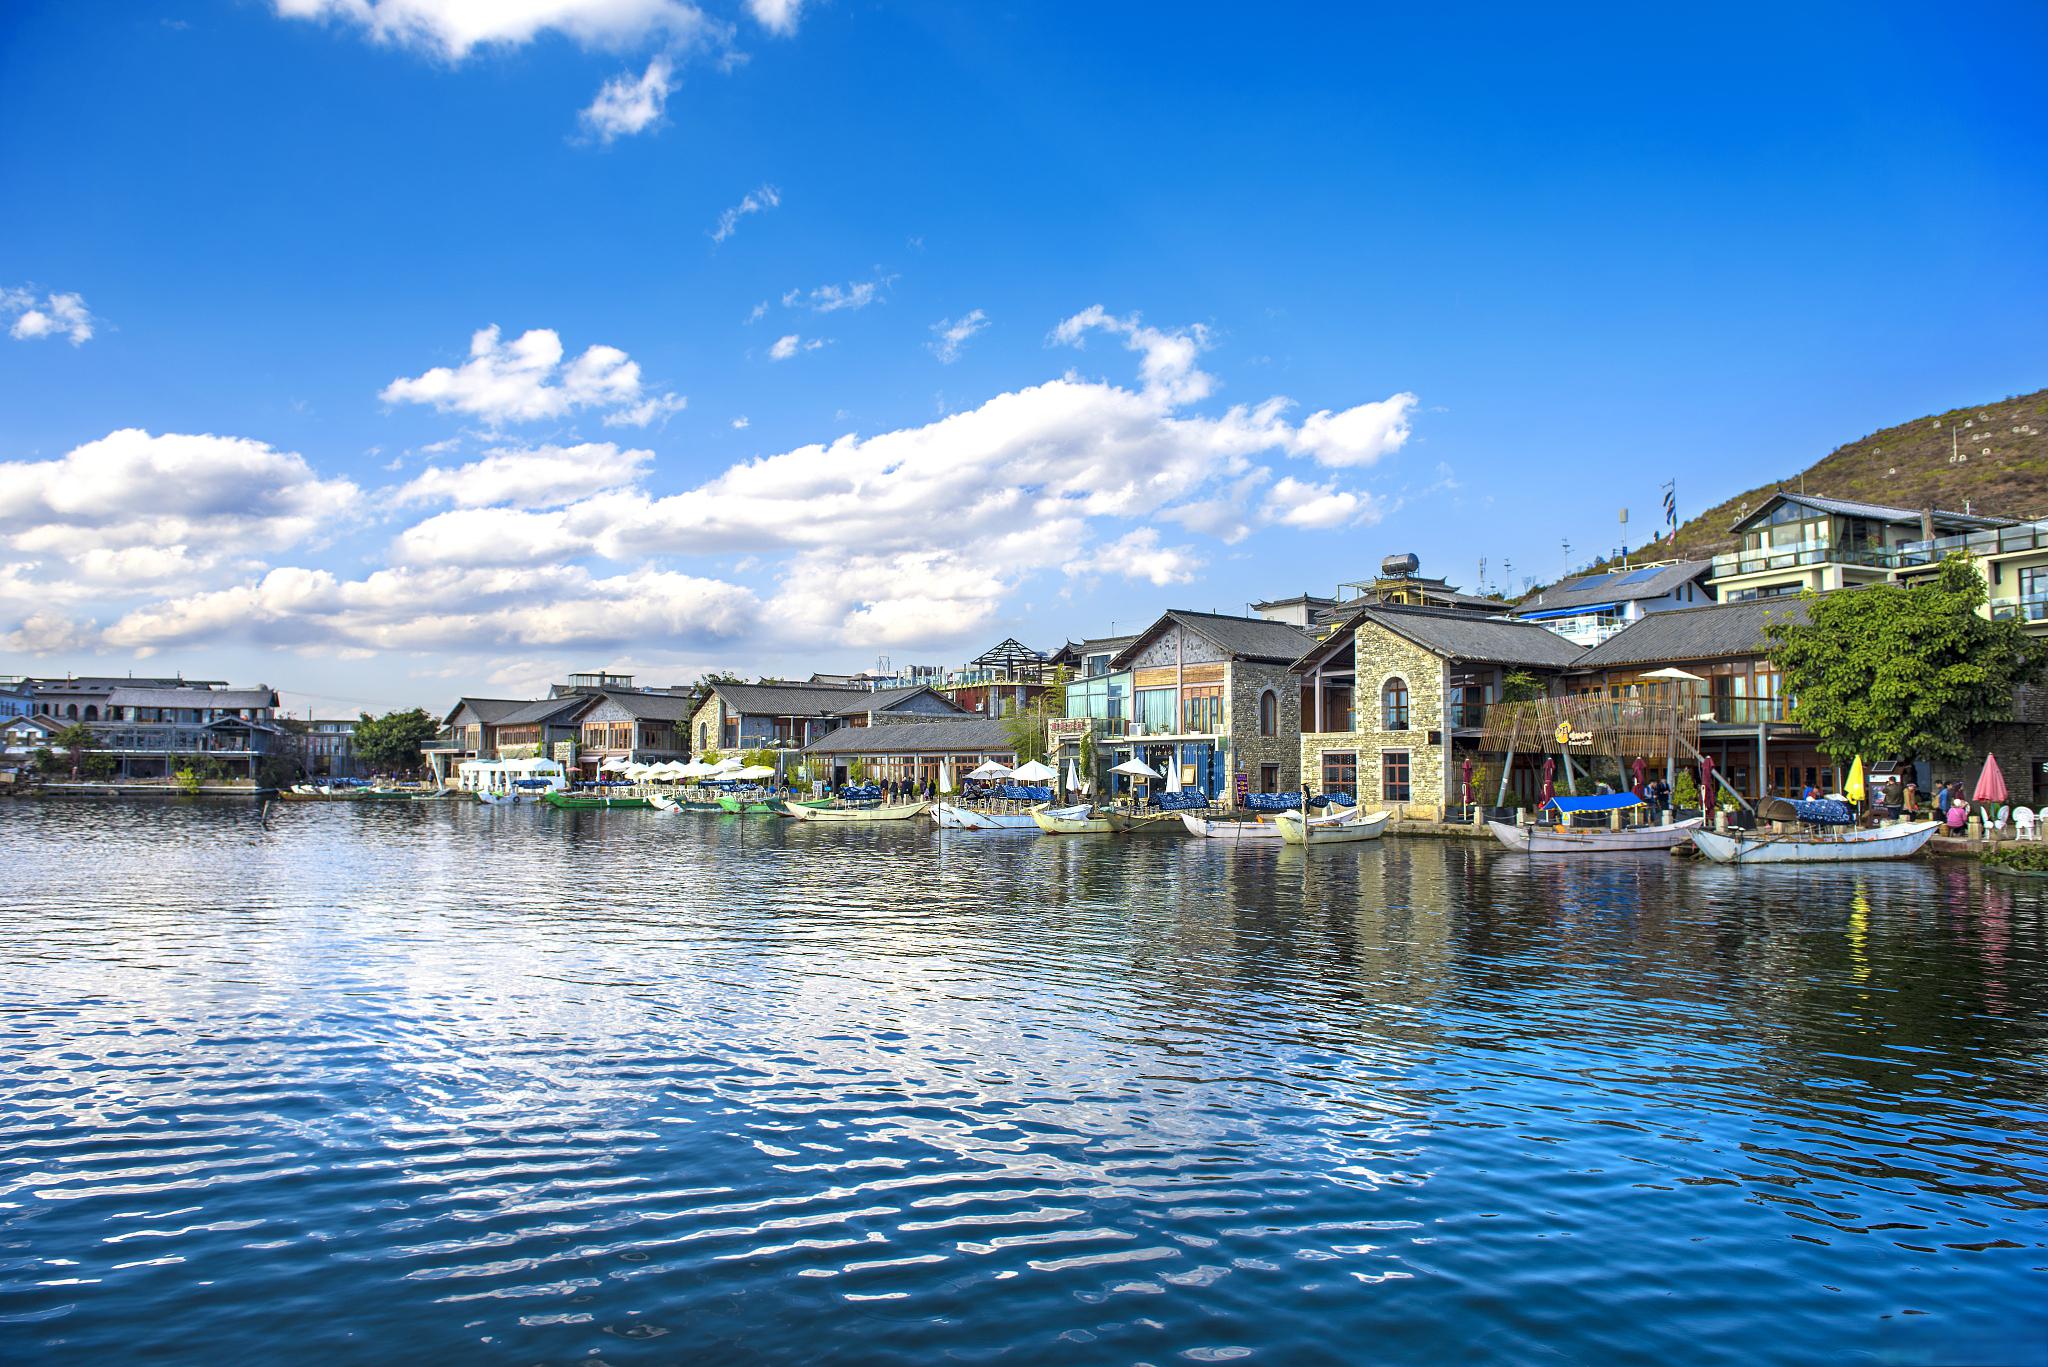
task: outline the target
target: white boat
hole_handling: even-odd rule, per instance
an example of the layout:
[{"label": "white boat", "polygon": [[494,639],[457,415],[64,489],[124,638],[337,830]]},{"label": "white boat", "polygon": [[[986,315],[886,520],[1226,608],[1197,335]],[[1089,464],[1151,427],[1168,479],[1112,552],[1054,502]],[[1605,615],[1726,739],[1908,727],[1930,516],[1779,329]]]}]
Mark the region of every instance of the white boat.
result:
[{"label": "white boat", "polygon": [[1493,835],[1509,849],[1532,854],[1575,854],[1582,855],[1662,851],[1685,843],[1690,833],[1701,825],[1701,818],[1691,818],[1668,825],[1638,825],[1615,830],[1607,827],[1523,826],[1490,820],[1487,824]]},{"label": "white boat", "polygon": [[679,814],[684,810],[682,804],[672,795],[655,792],[648,795],[648,805],[652,810],[666,814]]},{"label": "white boat", "polygon": [[[1189,833],[1204,838],[1251,842],[1280,841],[1282,836],[1278,820],[1269,818],[1241,819],[1223,819],[1203,817],[1194,813],[1183,813],[1181,819]],[[1333,814],[1309,819],[1310,826],[1318,831],[1345,822],[1353,813],[1347,810]]]},{"label": "white boat", "polygon": [[1033,819],[1033,809],[1009,812],[986,811],[941,801],[933,807],[933,815],[937,825],[943,829],[974,830],[1032,830],[1037,827]]},{"label": "white boat", "polygon": [[1329,824],[1313,818],[1305,824],[1300,814],[1292,811],[1277,813],[1274,824],[1279,828],[1281,840],[1285,843],[1299,845],[1306,843],[1318,846],[1328,844],[1357,842],[1377,839],[1383,834],[1391,816],[1391,810],[1368,814],[1351,814]]},{"label": "white boat", "polygon": [[922,801],[884,806],[813,807],[792,803],[787,806],[787,813],[799,821],[831,823],[876,822],[909,820],[923,813],[930,804]]},{"label": "white boat", "polygon": [[1112,828],[1106,817],[1097,814],[1089,804],[1082,804],[1070,807],[1037,809],[1030,814],[1033,821],[1045,834],[1081,834],[1110,832]]},{"label": "white boat", "polygon": [[1834,835],[1793,834],[1765,835],[1746,833],[1723,835],[1696,828],[1689,835],[1704,856],[1718,863],[1739,864],[1860,861],[1908,858],[1918,853],[1941,826],[1941,822],[1925,821],[1849,831]]}]

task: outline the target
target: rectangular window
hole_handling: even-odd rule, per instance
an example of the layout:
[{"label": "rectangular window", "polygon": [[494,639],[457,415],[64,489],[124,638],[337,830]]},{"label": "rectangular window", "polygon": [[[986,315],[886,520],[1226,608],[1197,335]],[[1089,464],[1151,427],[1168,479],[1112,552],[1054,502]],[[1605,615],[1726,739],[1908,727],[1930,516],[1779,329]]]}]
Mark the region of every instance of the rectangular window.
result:
[{"label": "rectangular window", "polygon": [[1184,690],[1182,728],[1184,734],[1219,733],[1222,728],[1222,690],[1220,686],[1200,686]]},{"label": "rectangular window", "polygon": [[1382,753],[1382,800],[1388,802],[1406,802],[1410,800],[1410,752],[1389,750]]},{"label": "rectangular window", "polygon": [[1356,779],[1356,756],[1354,752],[1339,752],[1325,751],[1322,756],[1322,789],[1324,793],[1339,793],[1349,796],[1355,796],[1357,790]]},{"label": "rectangular window", "polygon": [[1176,689],[1139,689],[1134,694],[1133,721],[1145,727],[1148,732],[1159,734],[1170,734],[1176,723]]}]

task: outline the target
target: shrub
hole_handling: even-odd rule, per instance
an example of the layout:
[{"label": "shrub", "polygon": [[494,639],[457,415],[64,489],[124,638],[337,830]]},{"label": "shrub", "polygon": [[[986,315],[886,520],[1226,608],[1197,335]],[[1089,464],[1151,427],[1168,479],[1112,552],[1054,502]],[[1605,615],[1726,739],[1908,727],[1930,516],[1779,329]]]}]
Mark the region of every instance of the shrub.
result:
[{"label": "shrub", "polygon": [[1674,806],[1689,809],[1697,809],[1701,807],[1698,782],[1692,773],[1681,771],[1672,785],[1671,801]]},{"label": "shrub", "polygon": [[1986,864],[2017,871],[2048,873],[2048,843],[2031,842],[2027,843],[2002,843],[1984,852],[1982,859]]},{"label": "shrub", "polygon": [[200,774],[188,765],[177,770],[173,776],[176,785],[182,794],[189,796],[197,796],[201,788]]}]

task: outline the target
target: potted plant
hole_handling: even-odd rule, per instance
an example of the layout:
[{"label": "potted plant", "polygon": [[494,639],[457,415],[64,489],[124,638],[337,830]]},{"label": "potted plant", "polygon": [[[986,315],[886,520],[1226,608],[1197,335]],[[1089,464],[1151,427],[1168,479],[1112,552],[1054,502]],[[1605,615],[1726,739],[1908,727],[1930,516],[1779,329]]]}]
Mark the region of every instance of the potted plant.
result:
[{"label": "potted plant", "polygon": [[1703,816],[1703,806],[1697,781],[1691,773],[1681,772],[1672,785],[1671,801],[1672,805],[1672,820],[1683,821]]}]

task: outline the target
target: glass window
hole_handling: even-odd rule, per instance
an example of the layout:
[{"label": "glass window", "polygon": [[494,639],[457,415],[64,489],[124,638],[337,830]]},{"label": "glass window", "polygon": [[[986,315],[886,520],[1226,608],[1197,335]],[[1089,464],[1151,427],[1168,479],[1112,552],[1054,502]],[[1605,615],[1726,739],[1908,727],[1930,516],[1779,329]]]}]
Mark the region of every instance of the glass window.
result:
[{"label": "glass window", "polygon": [[1405,802],[1410,800],[1410,752],[1403,750],[1391,750],[1382,752],[1382,800],[1388,802]]},{"label": "glass window", "polygon": [[1171,731],[1176,721],[1176,689],[1137,689],[1134,695],[1133,721],[1154,732],[1166,733]]},{"label": "glass window", "polygon": [[[1269,690],[1261,694],[1259,706],[1259,734],[1263,737],[1272,737],[1277,735],[1277,695]],[[1272,791],[1270,788],[1262,791]]]},{"label": "glass window", "polygon": [[1327,751],[1322,754],[1322,788],[1325,793],[1340,793],[1350,797],[1356,794],[1356,755],[1352,752],[1335,752]]},{"label": "glass window", "polygon": [[1382,690],[1383,729],[1389,731],[1406,731],[1410,725],[1409,692],[1404,680],[1397,677],[1387,681]]},{"label": "glass window", "polygon": [[1189,688],[1184,692],[1182,726],[1184,733],[1219,733],[1222,729],[1222,688],[1218,685]]}]

